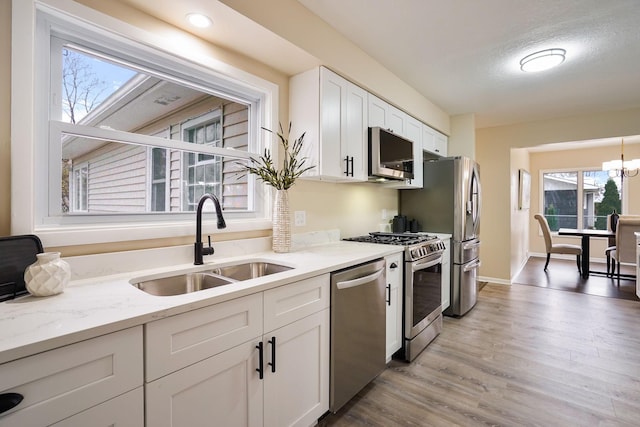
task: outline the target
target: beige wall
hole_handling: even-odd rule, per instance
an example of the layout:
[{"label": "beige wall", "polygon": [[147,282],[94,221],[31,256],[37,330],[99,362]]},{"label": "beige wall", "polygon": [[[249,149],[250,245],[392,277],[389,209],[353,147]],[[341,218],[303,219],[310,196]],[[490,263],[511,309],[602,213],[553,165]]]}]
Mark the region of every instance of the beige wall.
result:
[{"label": "beige wall", "polygon": [[10,58],[11,54],[11,0],[0,0],[0,236],[6,236],[10,234],[10,175],[11,171],[10,152],[10,118],[11,64]]},{"label": "beige wall", "polygon": [[530,158],[528,151],[524,149],[511,149],[511,156],[510,181],[510,205],[511,219],[510,234],[520,237],[511,240],[511,247],[510,270],[512,274],[520,270],[526,261],[530,250],[530,243],[529,220],[535,210],[534,205],[530,204],[530,209],[520,209],[519,187],[520,169],[530,172],[531,175]]},{"label": "beige wall", "polygon": [[457,115],[451,117],[451,134],[449,140],[448,156],[464,156],[475,159],[476,152],[475,148],[476,144],[475,125],[475,114],[470,113],[468,114]]},{"label": "beige wall", "polygon": [[[512,270],[512,266],[521,264],[520,254],[511,251],[513,241],[526,239],[528,229],[510,230],[511,220],[513,167],[511,165],[511,149],[531,147],[551,143],[586,140],[640,134],[640,109],[628,110],[563,118],[476,130],[476,157],[481,167],[481,177],[483,188],[482,222],[481,231],[483,262],[480,275],[485,278],[508,282],[517,271]],[[617,150],[613,150],[606,158],[616,154]]]},{"label": "beige wall", "polygon": [[[293,233],[340,228],[343,235],[355,235],[378,229],[382,209],[397,210],[398,196],[397,190],[384,189],[374,184],[337,184],[299,181],[291,190],[291,210],[306,210],[307,226],[294,228]],[[0,235],[10,235],[10,201],[9,171],[10,165],[9,126],[10,122],[9,85],[11,55],[9,42],[11,21],[10,6],[11,0],[0,0],[0,30],[2,37],[0,48],[0,85],[7,90],[0,91],[0,173],[2,178],[0,200]],[[288,119],[288,75],[241,54],[199,41],[199,46],[207,51],[211,57],[258,76],[279,85],[279,120],[286,123]],[[82,0],[78,2],[146,30],[159,34],[171,34],[193,38],[147,15],[116,2],[105,2],[101,0]],[[192,243],[193,235],[169,239],[161,239],[93,245],[69,246],[45,249],[62,251],[65,256]],[[407,98],[427,109],[437,117],[438,127],[448,132],[448,116],[421,97],[412,92]],[[392,87],[403,87],[404,92],[410,92],[398,78],[380,71],[379,64],[374,72],[379,80]],[[256,232],[219,234],[213,240],[223,240],[270,235],[270,230],[260,230]],[[351,62],[351,58],[334,58],[333,67],[338,68]],[[325,50],[341,51],[340,45],[329,45]],[[338,43],[344,42],[335,35],[331,39]],[[353,47],[349,46],[349,52],[353,53]],[[365,55],[360,51],[359,58]]]}]

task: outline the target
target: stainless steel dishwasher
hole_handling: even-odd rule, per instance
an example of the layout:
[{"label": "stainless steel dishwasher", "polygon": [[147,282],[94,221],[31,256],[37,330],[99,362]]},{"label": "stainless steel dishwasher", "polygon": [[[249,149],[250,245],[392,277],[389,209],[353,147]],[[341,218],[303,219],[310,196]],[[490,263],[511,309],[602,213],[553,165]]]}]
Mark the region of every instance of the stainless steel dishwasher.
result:
[{"label": "stainless steel dishwasher", "polygon": [[331,278],[331,346],[330,369],[330,410],[335,413],[366,385],[386,368],[386,313],[385,309],[386,287],[385,275],[386,265],[384,258],[332,273]]}]

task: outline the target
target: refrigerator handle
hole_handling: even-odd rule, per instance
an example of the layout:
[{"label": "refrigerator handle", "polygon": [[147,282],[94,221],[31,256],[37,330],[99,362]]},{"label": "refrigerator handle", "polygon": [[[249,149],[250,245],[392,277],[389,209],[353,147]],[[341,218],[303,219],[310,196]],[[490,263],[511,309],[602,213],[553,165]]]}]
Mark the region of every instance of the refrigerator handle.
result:
[{"label": "refrigerator handle", "polygon": [[471,263],[467,265],[463,268],[463,272],[467,272],[478,268],[481,266],[481,262],[478,260],[476,261]]}]

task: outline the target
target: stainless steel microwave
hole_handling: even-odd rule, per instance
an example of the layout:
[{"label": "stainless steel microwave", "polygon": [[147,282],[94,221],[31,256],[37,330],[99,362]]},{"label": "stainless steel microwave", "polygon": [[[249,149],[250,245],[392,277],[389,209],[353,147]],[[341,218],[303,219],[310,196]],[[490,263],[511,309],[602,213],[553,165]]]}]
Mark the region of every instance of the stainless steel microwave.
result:
[{"label": "stainless steel microwave", "polygon": [[413,142],[381,127],[370,127],[368,140],[369,144],[369,179],[374,180],[384,178],[398,180],[413,179]]}]

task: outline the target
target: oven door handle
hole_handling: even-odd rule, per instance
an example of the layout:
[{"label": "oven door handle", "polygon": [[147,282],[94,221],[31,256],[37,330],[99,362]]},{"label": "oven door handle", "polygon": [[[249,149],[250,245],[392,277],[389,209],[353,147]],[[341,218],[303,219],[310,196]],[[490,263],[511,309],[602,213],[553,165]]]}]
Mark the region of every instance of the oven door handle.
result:
[{"label": "oven door handle", "polygon": [[412,263],[411,267],[413,272],[429,268],[435,265],[442,263],[442,256],[439,256],[439,257],[433,260],[428,261],[421,263]]},{"label": "oven door handle", "polygon": [[372,274],[352,280],[344,281],[337,282],[336,285],[338,289],[345,289],[354,287],[358,286],[374,281],[380,277],[384,273],[385,269],[384,268],[379,270]]},{"label": "oven door handle", "polygon": [[478,268],[481,266],[481,262],[480,260],[476,260],[476,261],[471,263],[467,265],[463,268],[463,272],[467,272]]}]

